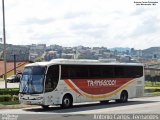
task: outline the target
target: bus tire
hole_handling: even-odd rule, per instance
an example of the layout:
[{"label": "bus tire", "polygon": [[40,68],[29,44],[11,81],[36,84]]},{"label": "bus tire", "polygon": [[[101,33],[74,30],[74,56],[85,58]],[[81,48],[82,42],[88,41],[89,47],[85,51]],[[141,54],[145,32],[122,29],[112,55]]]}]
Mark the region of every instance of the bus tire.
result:
[{"label": "bus tire", "polygon": [[41,107],[44,109],[48,109],[49,107],[49,105],[42,105]]},{"label": "bus tire", "polygon": [[63,96],[61,107],[64,108],[68,108],[72,106],[73,104],[73,99],[71,95],[70,94],[66,94],[65,96],[64,94],[64,98]]},{"label": "bus tire", "polygon": [[128,92],[125,90],[121,92],[120,99],[116,100],[116,102],[120,103],[124,103],[128,101]]},{"label": "bus tire", "polygon": [[109,102],[109,100],[104,100],[99,102],[102,104],[105,104]]}]

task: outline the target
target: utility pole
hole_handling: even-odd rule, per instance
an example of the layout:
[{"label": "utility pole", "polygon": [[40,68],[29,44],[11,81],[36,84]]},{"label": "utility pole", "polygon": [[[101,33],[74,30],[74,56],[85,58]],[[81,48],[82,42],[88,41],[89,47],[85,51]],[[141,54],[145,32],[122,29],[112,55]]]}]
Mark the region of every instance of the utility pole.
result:
[{"label": "utility pole", "polygon": [[6,62],[6,40],[5,27],[5,13],[4,4],[4,0],[2,0],[2,6],[3,20],[3,33],[4,47],[4,53],[3,51],[4,55],[4,76],[5,84],[5,88],[7,88],[7,84],[6,75],[7,71]]},{"label": "utility pole", "polygon": [[14,75],[16,75],[16,54],[12,55],[14,56]]}]

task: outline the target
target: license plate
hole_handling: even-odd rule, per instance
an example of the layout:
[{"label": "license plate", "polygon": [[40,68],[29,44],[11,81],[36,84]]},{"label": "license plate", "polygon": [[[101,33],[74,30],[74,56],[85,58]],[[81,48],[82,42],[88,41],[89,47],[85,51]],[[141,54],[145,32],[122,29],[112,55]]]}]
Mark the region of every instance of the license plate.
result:
[{"label": "license plate", "polygon": [[26,104],[31,104],[31,101],[27,101]]}]

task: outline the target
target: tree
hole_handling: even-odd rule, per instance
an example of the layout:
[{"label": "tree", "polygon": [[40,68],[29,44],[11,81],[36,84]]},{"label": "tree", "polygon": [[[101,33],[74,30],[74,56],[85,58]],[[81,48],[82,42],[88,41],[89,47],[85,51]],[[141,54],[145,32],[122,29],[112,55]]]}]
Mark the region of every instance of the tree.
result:
[{"label": "tree", "polygon": [[38,57],[33,60],[36,62],[40,62],[44,60],[41,56]]},{"label": "tree", "polygon": [[85,58],[81,53],[79,56],[78,54],[78,59],[85,59]]}]

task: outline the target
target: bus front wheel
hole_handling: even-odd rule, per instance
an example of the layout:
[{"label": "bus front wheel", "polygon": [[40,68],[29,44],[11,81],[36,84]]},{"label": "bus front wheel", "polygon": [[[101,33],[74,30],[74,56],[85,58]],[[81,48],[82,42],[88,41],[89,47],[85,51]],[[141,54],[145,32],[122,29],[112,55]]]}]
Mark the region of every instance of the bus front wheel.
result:
[{"label": "bus front wheel", "polygon": [[68,94],[69,95],[65,95],[63,98],[61,106],[63,108],[68,108],[72,106],[73,105],[73,101],[72,96]]},{"label": "bus front wheel", "polygon": [[41,107],[44,109],[48,109],[49,107],[49,105],[42,105]]},{"label": "bus front wheel", "polygon": [[102,104],[110,103],[109,102],[109,100],[104,100],[99,102]]}]

